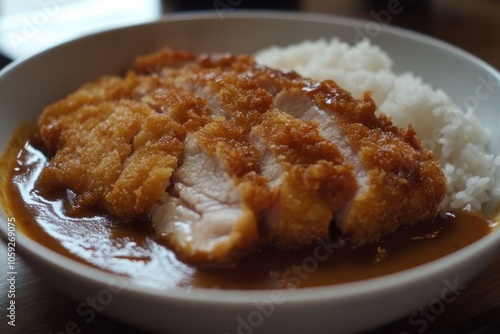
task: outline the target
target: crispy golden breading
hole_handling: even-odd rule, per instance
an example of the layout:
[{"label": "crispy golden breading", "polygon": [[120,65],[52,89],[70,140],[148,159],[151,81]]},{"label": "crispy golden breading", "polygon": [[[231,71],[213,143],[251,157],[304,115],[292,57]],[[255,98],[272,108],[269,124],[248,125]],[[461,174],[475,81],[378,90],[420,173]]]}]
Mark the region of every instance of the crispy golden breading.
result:
[{"label": "crispy golden breading", "polygon": [[78,206],[96,206],[124,219],[149,214],[159,238],[185,261],[198,264],[227,264],[265,244],[291,249],[309,245],[330,234],[332,222],[355,245],[370,242],[406,223],[414,223],[435,216],[445,193],[445,179],[438,162],[431,152],[422,146],[411,127],[399,130],[384,116],[375,116],[376,107],[368,92],[359,101],[331,81],[318,82],[257,65],[251,57],[231,54],[197,56],[188,52],[165,49],[157,53],[138,58],[125,77],[107,76],[86,85],[65,99],[48,106],[39,118],[37,134],[51,158],[39,181],[42,186],[67,188],[75,192]]},{"label": "crispy golden breading", "polygon": [[177,166],[185,133],[184,128],[167,115],[159,113],[144,104],[129,98],[139,86],[143,87],[152,85],[150,79],[141,80],[134,74],[130,74],[125,79],[114,77],[104,77],[92,84],[88,84],[69,97],[46,108],[39,119],[39,128],[38,133],[50,155],[54,155],[49,164],[44,170],[39,181],[42,186],[52,186],[68,188],[77,194],[77,206],[98,206],[117,216],[128,218],[147,213],[163,194],[169,183],[170,176]]},{"label": "crispy golden breading", "polygon": [[288,248],[311,244],[319,237],[327,236],[330,229],[330,224],[340,208],[345,206],[356,190],[356,182],[351,165],[346,163],[339,149],[332,143],[320,135],[317,125],[313,122],[304,122],[276,109],[267,113],[263,122],[255,128],[256,133],[267,145],[269,149],[276,157],[277,163],[281,165],[281,182],[276,203],[267,220],[270,232],[270,240],[280,247]]}]

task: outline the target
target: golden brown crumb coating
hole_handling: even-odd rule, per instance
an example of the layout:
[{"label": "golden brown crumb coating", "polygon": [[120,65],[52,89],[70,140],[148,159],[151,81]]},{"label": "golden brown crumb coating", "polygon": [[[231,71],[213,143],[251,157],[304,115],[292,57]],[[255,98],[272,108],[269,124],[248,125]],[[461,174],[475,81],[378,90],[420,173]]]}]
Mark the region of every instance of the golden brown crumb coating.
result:
[{"label": "golden brown crumb coating", "polygon": [[[318,82],[303,78],[292,72],[286,73],[259,66],[248,56],[227,54],[198,56],[188,52],[166,49],[138,58],[124,77],[105,76],[85,85],[66,98],[47,107],[39,118],[37,134],[51,158],[39,181],[43,187],[66,187],[75,193],[77,206],[95,206],[124,219],[147,214],[159,205],[184,206],[191,216],[182,217],[180,213],[161,221],[164,238],[178,253],[190,249],[180,257],[192,262],[198,260],[188,252],[202,254],[203,261],[212,258],[227,261],[267,243],[283,248],[295,248],[308,245],[330,234],[332,223],[355,244],[370,242],[406,223],[414,223],[435,216],[445,192],[445,180],[438,161],[420,142],[410,125],[407,129],[396,128],[386,116],[376,116],[376,107],[368,92],[359,101],[331,81]],[[229,242],[220,243],[223,254],[205,254],[199,240],[187,245],[193,236],[180,231],[170,234],[175,224],[188,219],[194,231],[204,231],[196,222],[209,222],[234,238],[234,246]],[[214,218],[214,207],[232,216],[238,206],[246,216],[240,219],[237,231],[248,230],[255,234],[247,238],[235,237],[224,217]],[[197,174],[208,175],[228,189],[228,200],[215,191],[222,185],[205,180],[194,181]],[[176,173],[185,161],[199,169],[193,176],[186,168]],[[186,239],[176,240],[180,234]],[[216,234],[220,241],[225,236]]]}]

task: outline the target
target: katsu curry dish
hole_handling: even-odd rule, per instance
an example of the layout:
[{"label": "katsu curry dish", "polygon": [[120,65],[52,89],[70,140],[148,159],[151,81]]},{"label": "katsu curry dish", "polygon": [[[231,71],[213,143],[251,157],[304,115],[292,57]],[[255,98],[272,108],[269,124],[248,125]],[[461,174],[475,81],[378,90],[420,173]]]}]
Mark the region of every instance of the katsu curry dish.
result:
[{"label": "katsu curry dish", "polygon": [[[461,167],[450,162],[464,149],[446,150],[447,126],[427,121],[442,130],[443,139],[431,148],[419,129],[421,121],[403,124],[391,108],[384,112],[391,95],[371,90],[355,91],[340,85],[336,78],[315,78],[313,73],[300,74],[300,67],[283,68],[271,62],[294,55],[269,56],[286,50],[271,49],[255,56],[226,53],[200,53],[164,48],[154,53],[137,57],[130,67],[120,75],[104,74],[44,108],[34,124],[17,131],[2,161],[2,203],[26,235],[57,252],[95,267],[160,286],[244,289],[292,288],[333,284],[379,276],[422,264],[460,249],[489,233],[496,221],[481,213],[481,205],[487,202],[495,186],[494,174],[467,175],[468,183],[453,177]],[[482,142],[476,147],[492,167],[499,159],[487,153]],[[402,80],[394,74],[394,88]],[[299,276],[295,266],[308,274]],[[434,112],[430,117],[447,118]]]}]

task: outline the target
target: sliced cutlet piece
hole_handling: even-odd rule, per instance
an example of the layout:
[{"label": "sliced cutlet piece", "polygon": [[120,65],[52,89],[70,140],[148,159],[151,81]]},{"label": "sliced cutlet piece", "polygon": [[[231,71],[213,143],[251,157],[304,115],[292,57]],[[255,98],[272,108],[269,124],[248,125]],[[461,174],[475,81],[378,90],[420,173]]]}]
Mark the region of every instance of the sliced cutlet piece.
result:
[{"label": "sliced cutlet piece", "polygon": [[[188,131],[181,164],[172,177],[172,183],[160,204],[154,208],[151,218],[158,237],[170,247],[183,261],[195,264],[216,266],[234,264],[238,258],[260,246],[262,241],[259,225],[260,217],[264,207],[273,201],[265,179],[259,175],[258,152],[248,140],[248,133],[252,123],[248,120],[253,114],[254,123],[258,122],[261,114],[272,104],[272,99],[266,92],[256,92],[257,86],[244,87],[234,71],[224,67],[237,63],[221,56],[212,58],[204,57],[181,68],[150,66],[157,69],[162,86],[142,100],[154,108],[170,113],[174,119],[184,125]],[[193,96],[189,102],[179,103],[186,96]],[[220,64],[213,68],[208,62]]]},{"label": "sliced cutlet piece", "polygon": [[439,205],[445,193],[445,180],[438,162],[430,151],[423,146],[410,126],[403,130],[395,127],[385,115],[375,116],[376,106],[368,93],[360,100],[355,99],[347,92],[338,87],[333,81],[314,82],[305,80],[281,91],[275,99],[275,105],[300,119],[318,122],[321,135],[333,142],[342,152],[347,162],[354,165],[358,186],[357,190],[337,216],[336,223],[342,232],[356,245],[374,241],[384,234],[392,232],[401,224],[410,224],[434,217],[437,213]]},{"label": "sliced cutlet piece", "polygon": [[[45,120],[39,121],[39,134],[47,147],[59,148],[43,171],[39,181],[42,187],[61,187],[69,189],[76,193],[76,207],[94,206],[99,207],[114,215],[128,219],[148,212],[162,195],[168,185],[171,174],[176,167],[181,153],[184,136],[184,129],[169,117],[159,114],[144,104],[130,100],[122,100],[83,105],[72,113],[44,123],[49,117],[44,112]],[[48,112],[54,110],[49,107]]]},{"label": "sliced cutlet piece", "polygon": [[269,241],[280,248],[296,248],[309,245],[321,238],[327,237],[330,232],[330,225],[333,219],[345,205],[348,198],[352,197],[357,187],[352,165],[346,163],[338,148],[331,142],[322,137],[319,132],[317,123],[311,122],[305,122],[276,109],[266,114],[263,122],[252,130],[253,139],[261,143],[261,159],[269,161],[274,159],[275,163],[267,163],[268,167],[262,170],[263,175],[269,178],[271,188],[277,190],[277,200],[269,210],[265,219],[266,225],[269,231]]},{"label": "sliced cutlet piece", "polygon": [[241,128],[222,118],[217,118],[186,138],[182,164],[178,168],[172,178],[173,183],[161,204],[154,209],[151,217],[158,237],[174,250],[178,257],[186,262],[201,265],[231,265],[240,257],[256,249],[261,243],[259,227],[258,205],[262,201],[269,201],[264,197],[272,195],[266,191],[266,185],[253,170],[256,168],[257,154],[252,146],[246,141],[246,137]]},{"label": "sliced cutlet piece", "polygon": [[142,100],[154,108],[168,114],[179,123],[183,124],[188,133],[185,140],[181,163],[171,178],[171,184],[161,201],[151,212],[151,219],[158,238],[174,251],[179,258],[186,262],[202,266],[211,264],[216,266],[233,264],[239,257],[255,249],[259,245],[260,239],[257,219],[250,200],[246,200],[246,194],[251,190],[243,186],[242,176],[250,171],[252,167],[241,154],[251,155],[245,145],[241,130],[229,123],[222,117],[213,116],[204,99],[190,92],[184,91],[176,87],[170,88],[160,87]]}]

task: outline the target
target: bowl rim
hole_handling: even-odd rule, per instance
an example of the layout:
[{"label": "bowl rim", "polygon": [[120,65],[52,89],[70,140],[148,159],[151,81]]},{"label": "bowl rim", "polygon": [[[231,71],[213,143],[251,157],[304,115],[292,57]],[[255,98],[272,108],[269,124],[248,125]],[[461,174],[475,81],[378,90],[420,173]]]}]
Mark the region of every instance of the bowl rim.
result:
[{"label": "bowl rim", "polygon": [[[300,12],[281,10],[260,10],[251,9],[224,13],[225,18],[220,18],[214,10],[200,10],[189,12],[181,12],[164,14],[162,17],[146,22],[141,22],[125,26],[120,26],[93,32],[83,33],[73,39],[61,42],[35,54],[15,59],[0,70],[0,76],[26,61],[30,61],[34,58],[53,51],[62,47],[69,47],[74,43],[79,43],[83,40],[89,38],[94,38],[99,35],[110,34],[140,27],[150,26],[177,21],[208,20],[213,21],[250,19],[253,20],[282,20],[330,23],[351,27],[361,27],[376,20],[368,20],[331,14],[327,14],[312,12]],[[499,70],[478,57],[450,43],[428,35],[402,27],[397,27],[384,24],[380,24],[380,32],[417,41],[421,43],[431,45],[436,48],[452,52],[461,57],[465,58],[491,73],[495,73],[497,77],[500,76]]]},{"label": "bowl rim", "polygon": [[[391,274],[358,281],[318,287],[304,287],[296,289],[279,289],[286,297],[286,303],[305,303],[332,300],[341,300],[357,298],[371,294],[378,294],[388,290],[407,287],[416,281],[425,279],[431,276],[442,276],[465,261],[472,261],[475,257],[489,249],[500,248],[500,229],[497,228],[472,244],[450,254],[424,264]],[[244,290],[222,289],[192,288],[188,290],[179,288],[159,288],[139,284],[128,278],[120,278],[128,282],[123,291],[156,299],[168,299],[180,302],[191,302],[215,304],[247,305],[262,300],[268,300],[273,290]],[[21,233],[17,233],[16,240],[19,251],[27,253],[71,275],[77,276],[100,286],[107,286],[114,278],[122,276],[104,271],[66,257],[47,248]],[[0,71],[0,79],[22,64],[48,53],[54,52],[61,47],[65,48],[97,35],[117,33],[142,26],[160,25],[166,22],[184,21],[215,20],[219,19],[217,13],[201,11],[188,13],[168,14],[157,20],[87,34],[75,39],[55,46],[27,58],[15,60]],[[225,13],[224,20],[234,20],[247,19],[309,21],[321,22],[352,27],[360,27],[371,21],[326,14],[289,12],[285,11],[266,11],[250,10]],[[494,76],[500,80],[500,73],[490,65],[473,55],[457,47],[443,41],[406,29],[388,26],[381,26],[381,33],[398,36],[441,49],[466,59]],[[7,231],[7,224],[0,224],[0,235],[5,238]]]}]

